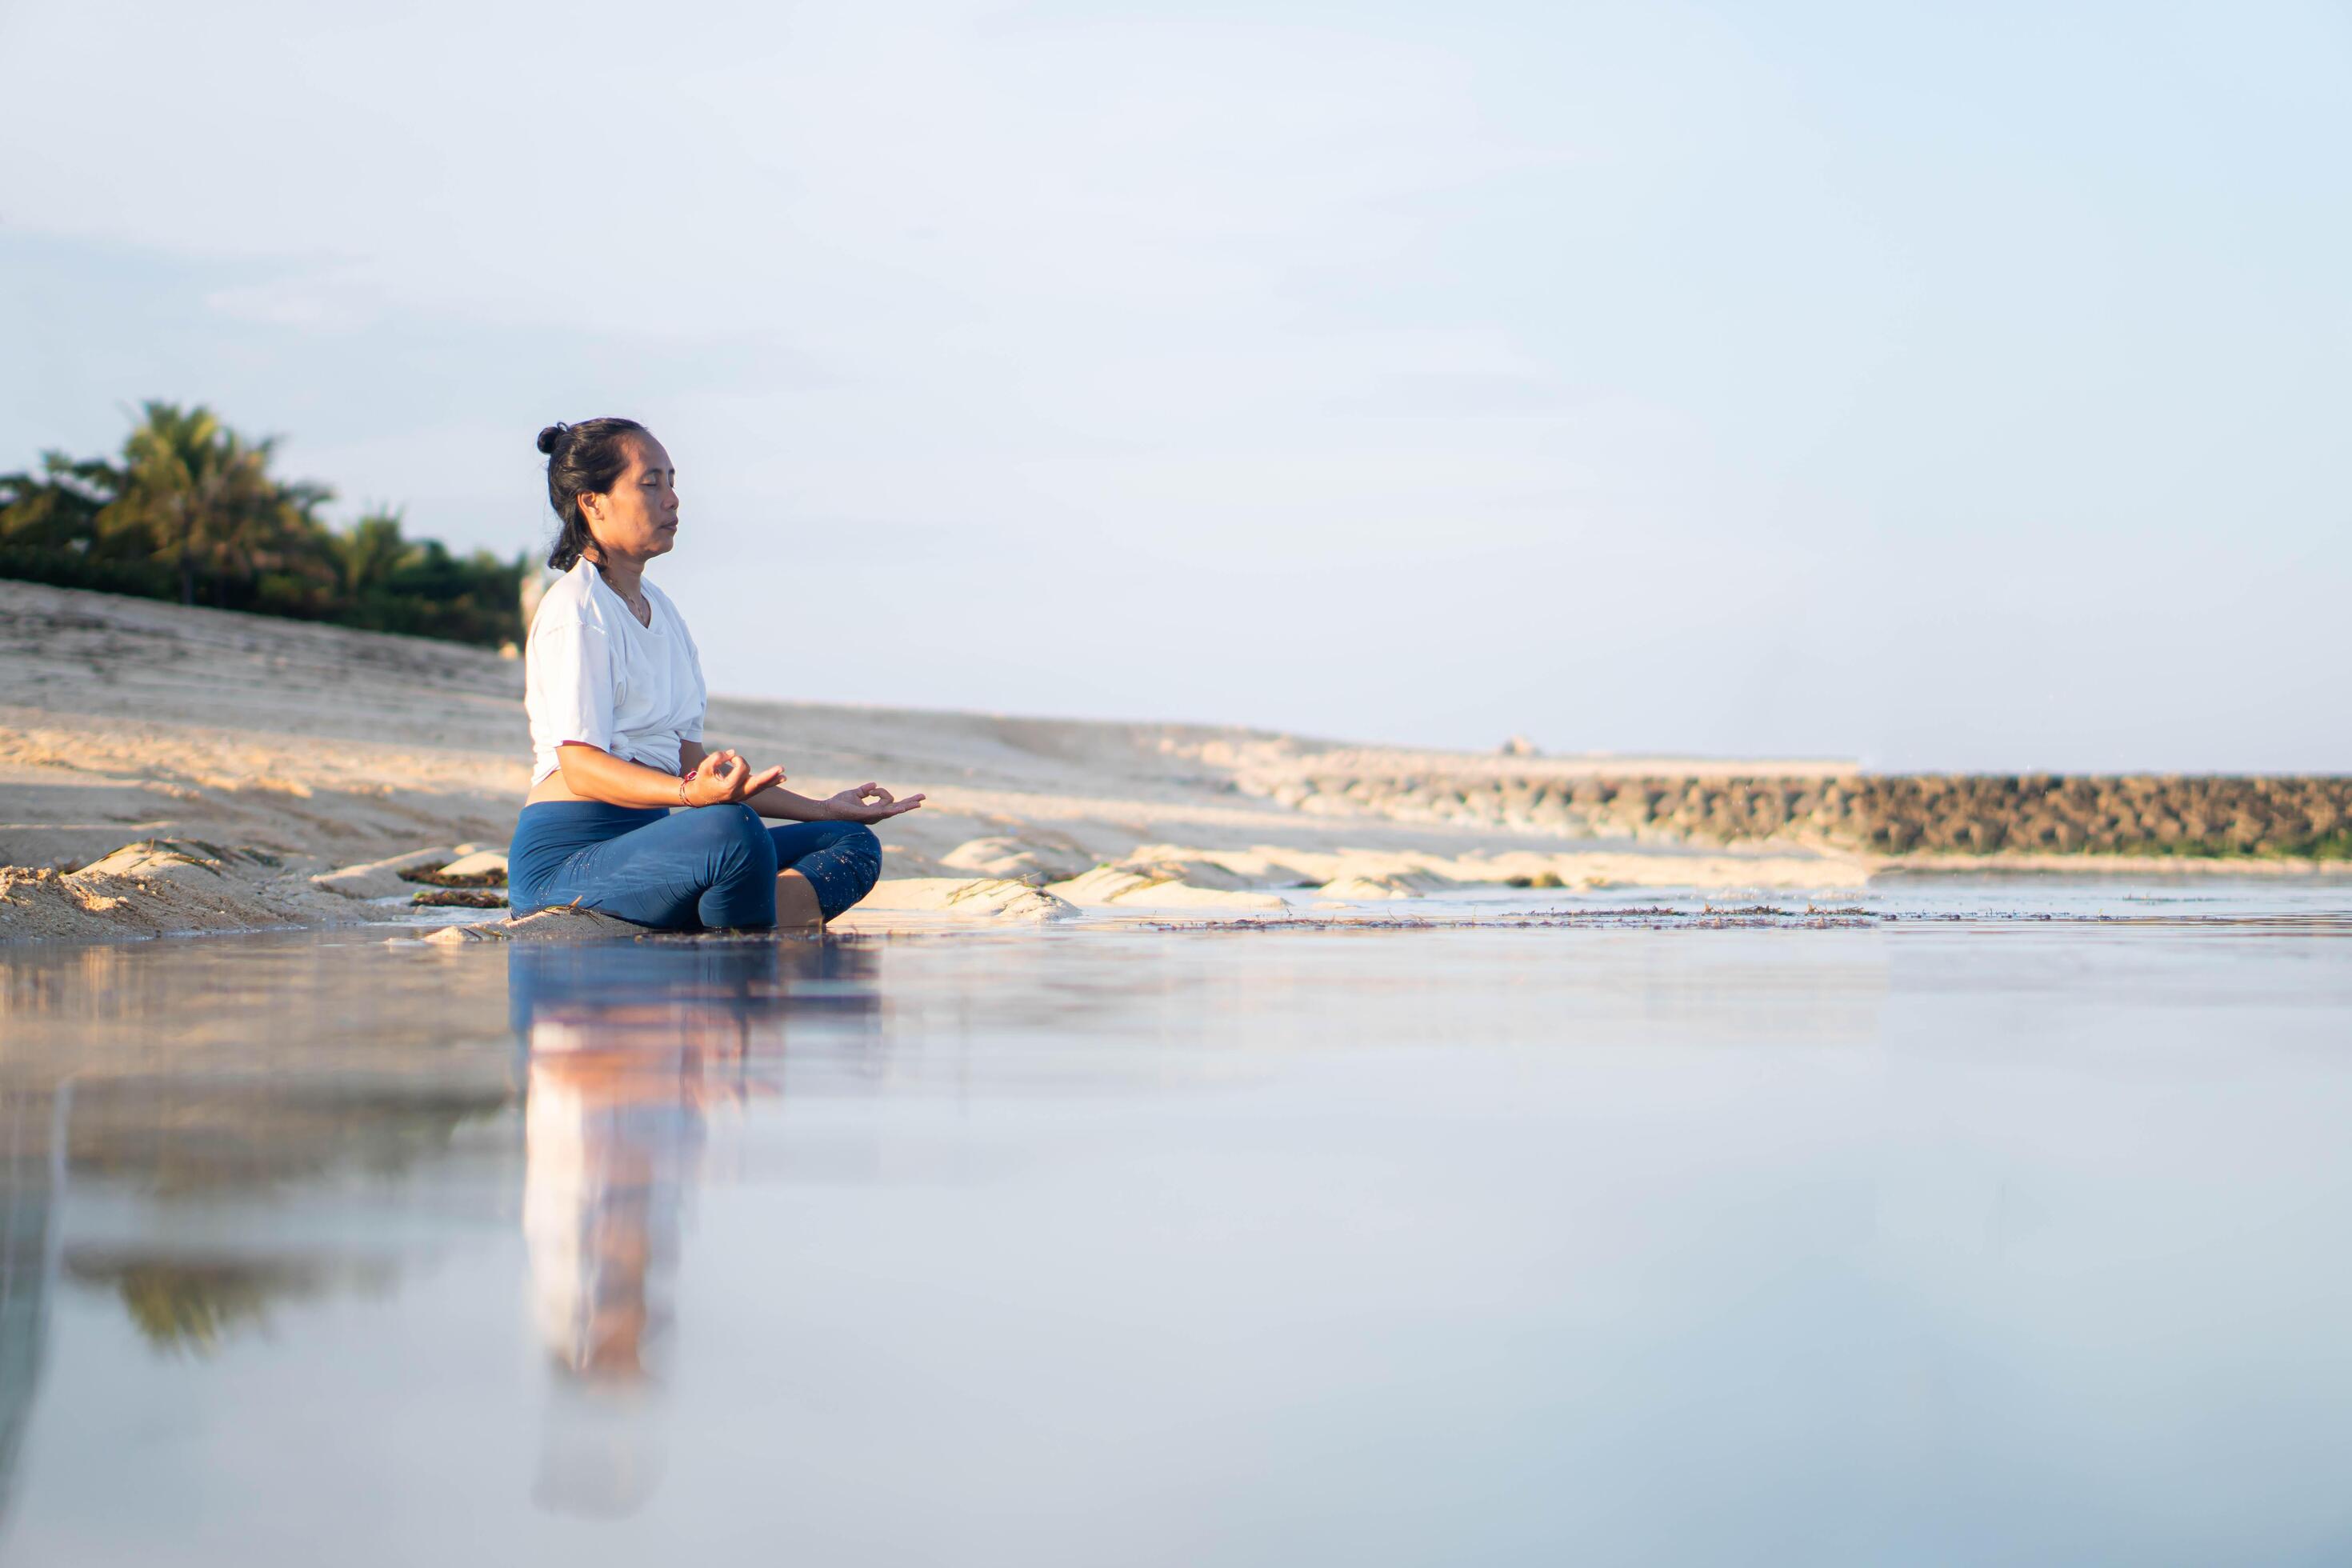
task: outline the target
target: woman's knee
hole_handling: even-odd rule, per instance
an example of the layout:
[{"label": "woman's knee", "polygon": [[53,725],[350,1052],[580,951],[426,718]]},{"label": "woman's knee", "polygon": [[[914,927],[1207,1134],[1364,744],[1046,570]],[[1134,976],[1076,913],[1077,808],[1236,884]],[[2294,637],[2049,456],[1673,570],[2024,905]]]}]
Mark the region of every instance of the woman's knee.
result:
[{"label": "woman's knee", "polygon": [[880,873],[882,852],[880,843],[870,828],[861,824],[826,824],[823,839],[796,857],[792,865],[816,890],[824,917],[829,920],[845,911],[871,891]]},{"label": "woman's knee", "polygon": [[863,824],[845,824],[839,845],[846,858],[856,867],[859,874],[858,897],[863,898],[878,879],[883,853],[880,841],[870,826]]},{"label": "woman's knee", "polygon": [[764,875],[774,874],[774,850],[761,817],[751,807],[737,804],[695,808],[691,815],[692,833],[698,848],[714,858],[714,870],[723,873],[756,872],[764,868]]},{"label": "woman's knee", "polygon": [[880,842],[870,827],[861,824],[850,824],[835,847],[841,873],[832,900],[839,904],[838,913],[862,900],[875,887],[881,870],[882,852]]}]

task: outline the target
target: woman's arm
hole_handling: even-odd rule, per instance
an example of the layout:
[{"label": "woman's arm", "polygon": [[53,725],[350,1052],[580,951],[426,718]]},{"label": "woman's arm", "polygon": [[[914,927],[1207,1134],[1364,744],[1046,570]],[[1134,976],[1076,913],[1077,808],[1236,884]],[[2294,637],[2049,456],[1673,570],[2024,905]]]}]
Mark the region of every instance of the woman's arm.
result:
[{"label": "woman's arm", "polygon": [[[782,767],[766,770],[748,782],[742,799],[761,816],[778,820],[809,822],[850,821],[869,824],[919,807],[926,797],[919,794],[902,800],[870,782],[822,801],[776,787],[787,776]],[[702,769],[707,756],[698,741],[681,742],[680,771],[690,779]],[[731,750],[717,753],[720,757],[736,757]]]},{"label": "woman's arm", "polygon": [[676,776],[620,758],[585,742],[565,742],[557,749],[557,759],[565,786],[579,798],[629,807],[698,806],[740,802],[770,789],[783,777],[782,768],[772,768],[753,775],[747,763],[730,750],[695,758],[688,776]]},{"label": "woman's arm", "polygon": [[746,803],[763,817],[793,821],[846,821],[870,824],[918,808],[926,797],[919,794],[900,800],[871,782],[821,801],[770,785],[747,796]]}]

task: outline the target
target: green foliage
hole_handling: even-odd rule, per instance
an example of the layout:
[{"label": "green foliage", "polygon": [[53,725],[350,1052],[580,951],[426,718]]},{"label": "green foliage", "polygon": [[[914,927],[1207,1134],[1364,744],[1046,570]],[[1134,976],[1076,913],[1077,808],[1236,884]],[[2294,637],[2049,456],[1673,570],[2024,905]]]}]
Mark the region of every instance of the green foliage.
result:
[{"label": "green foliage", "polygon": [[338,623],[363,628],[488,645],[520,638],[520,590],[528,565],[523,556],[504,563],[485,551],[457,557],[439,540],[406,540],[398,513],[374,513],[362,518],[350,531],[336,537],[341,587],[346,603]]},{"label": "green foliage", "polygon": [[235,1268],[209,1268],[159,1264],[125,1268],[117,1283],[121,1299],[141,1332],[158,1349],[188,1351],[204,1357],[215,1353],[230,1332],[242,1324],[264,1322],[268,1294],[266,1282]]},{"label": "green foliage", "polygon": [[270,1308],[275,1302],[314,1299],[340,1286],[378,1290],[390,1282],[389,1273],[378,1265],[339,1269],[303,1260],[82,1255],[68,1257],[66,1271],[82,1285],[113,1288],[141,1334],[158,1351],[202,1359],[213,1356],[240,1331],[267,1328]]},{"label": "green foliage", "polygon": [[2112,847],[2091,847],[2090,853],[2165,857],[2180,858],[2294,859],[2336,860],[2352,859],[2352,830],[2337,829],[2327,833],[2278,836],[2252,845],[2224,837],[2179,838],[2166,840],[2151,837],[2126,841]]},{"label": "green foliage", "polygon": [[38,469],[0,476],[0,575],[496,647],[521,637],[519,597],[528,558],[501,561],[486,552],[457,557],[437,541],[406,539],[398,513],[373,512],[339,534],[317,516],[333,493],[323,485],[273,477],[274,440],[247,440],[205,408],[152,401],[114,460],[44,453]]}]

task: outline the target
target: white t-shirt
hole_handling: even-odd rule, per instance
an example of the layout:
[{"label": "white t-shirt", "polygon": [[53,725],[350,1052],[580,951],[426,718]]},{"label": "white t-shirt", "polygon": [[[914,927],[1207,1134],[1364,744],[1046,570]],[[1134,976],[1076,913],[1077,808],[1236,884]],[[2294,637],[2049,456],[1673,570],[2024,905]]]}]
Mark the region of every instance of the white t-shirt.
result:
[{"label": "white t-shirt", "polygon": [[702,739],[707,693],[695,646],[671,600],[649,581],[641,580],[640,589],[651,606],[651,625],[646,626],[584,558],[546,591],[532,619],[526,653],[526,705],[534,752],[533,785],[558,771],[557,748],[568,742],[586,742],[618,757],[670,773],[678,770],[680,742]]}]

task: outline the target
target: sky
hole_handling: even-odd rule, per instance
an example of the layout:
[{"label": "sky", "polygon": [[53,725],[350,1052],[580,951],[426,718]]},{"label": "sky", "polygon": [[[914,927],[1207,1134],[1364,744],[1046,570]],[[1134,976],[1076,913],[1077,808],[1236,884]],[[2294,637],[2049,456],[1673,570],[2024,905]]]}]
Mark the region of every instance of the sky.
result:
[{"label": "sky", "polygon": [[654,572],[693,626],[714,690],[799,700],[1261,725],[1337,738],[1486,748],[1521,733],[1546,750],[1853,757],[1876,768],[2352,771],[2343,632],[2352,582],[2352,15],[2339,5],[1282,4],[503,5],[0,1],[0,468],[115,447],[142,399],[205,403],[340,494],[332,518],[390,503],[415,531],[510,555],[552,533],[534,434],[550,420],[625,413],[656,430],[680,467],[681,538]]}]

